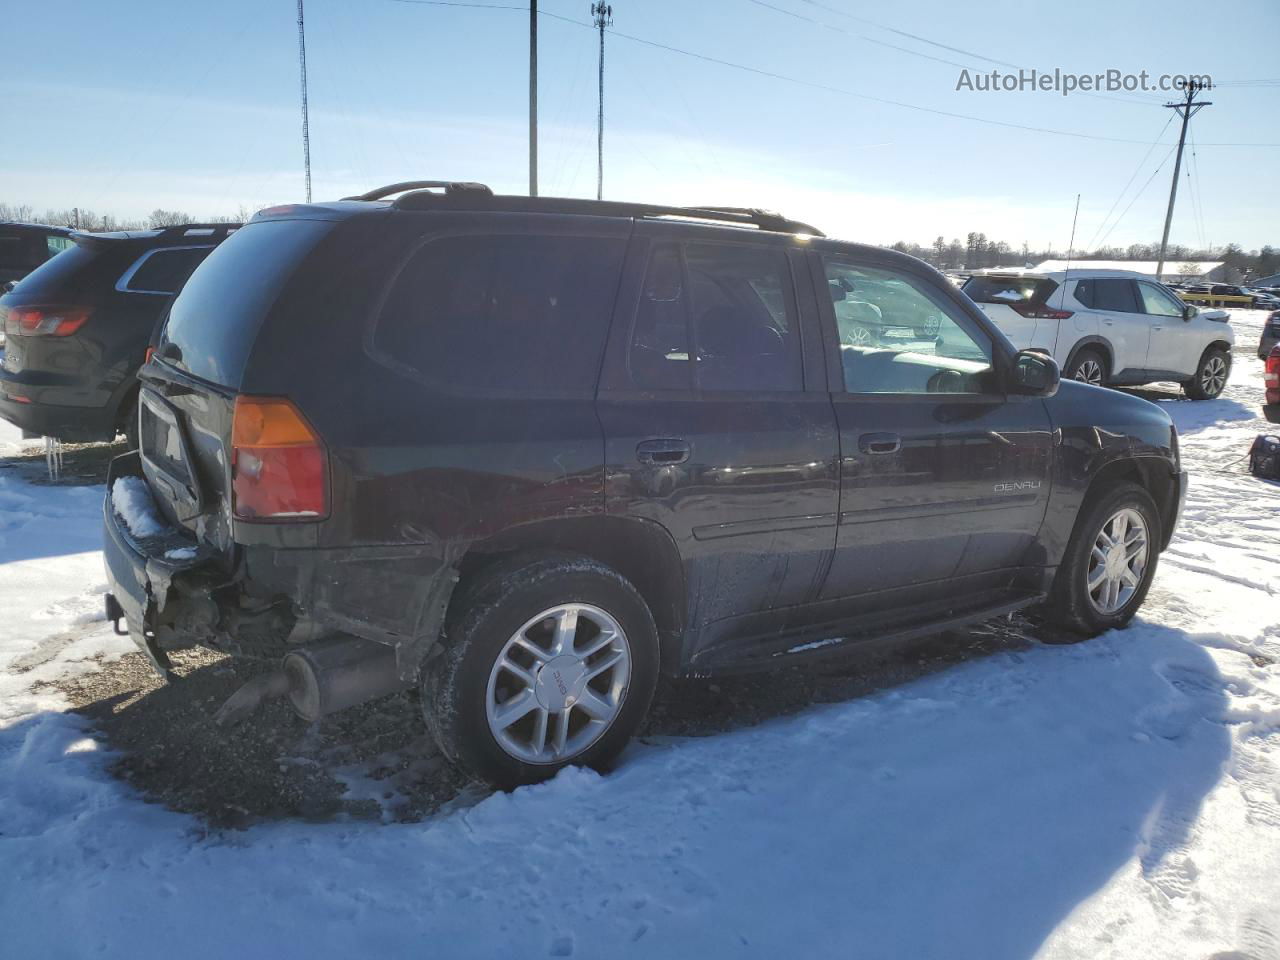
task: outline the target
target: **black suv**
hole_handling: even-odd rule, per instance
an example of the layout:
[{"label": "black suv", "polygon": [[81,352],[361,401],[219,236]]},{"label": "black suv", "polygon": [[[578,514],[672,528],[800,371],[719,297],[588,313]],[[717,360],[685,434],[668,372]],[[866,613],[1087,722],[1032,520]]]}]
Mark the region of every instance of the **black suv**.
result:
[{"label": "black suv", "polygon": [[33,270],[70,246],[72,231],[68,228],[50,225],[4,222],[0,224],[0,293]]},{"label": "black suv", "polygon": [[[644,718],[659,676],[783,666],[874,639],[903,639],[1045,603],[1055,623],[1087,635],[1126,624],[1142,602],[1185,495],[1175,430],[1165,412],[1140,398],[1059,380],[1051,358],[1014,349],[969,299],[924,262],[886,249],[827,240],[815,229],[760,211],[496,196],[482,185],[413,183],[339,202],[267,209],[208,257],[178,297],[142,379],[141,450],[113,460],[105,518],[109,618],[121,620],[162,673],[170,670],[166,650],[195,643],[284,663],[228,701],[221,716],[235,720],[264,695],[286,693],[309,719],[417,681],[426,719],[446,755],[500,786],[543,779],[567,763],[603,764],[616,755]],[[842,345],[836,317],[843,281],[895,287],[899,311],[937,320],[936,339]]]},{"label": "black suv", "polygon": [[149,231],[70,235],[69,249],[30,273],[0,300],[0,314],[5,334],[5,353],[0,369],[0,416],[32,435],[43,435],[67,441],[111,440],[121,431],[133,438],[136,427],[137,372],[165,309],[195,267],[239,225],[235,224],[190,224]]}]

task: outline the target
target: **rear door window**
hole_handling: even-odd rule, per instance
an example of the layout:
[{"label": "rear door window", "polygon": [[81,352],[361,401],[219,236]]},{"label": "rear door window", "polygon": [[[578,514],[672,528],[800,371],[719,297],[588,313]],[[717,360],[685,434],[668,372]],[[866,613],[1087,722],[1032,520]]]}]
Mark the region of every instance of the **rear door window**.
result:
[{"label": "rear door window", "polygon": [[1136,295],[1133,281],[1125,279],[1091,279],[1078,281],[1075,294],[1079,301],[1092,309],[1114,312],[1139,313],[1143,312]]},{"label": "rear door window", "polygon": [[146,253],[122,276],[117,286],[119,290],[136,293],[171,295],[179,291],[192,272],[210,253],[212,247],[158,248]]},{"label": "rear door window", "polygon": [[626,245],[621,239],[536,235],[472,236],[439,238],[425,243],[398,272],[373,329],[371,353],[377,360],[451,392],[499,395],[524,394],[571,397],[592,397],[617,290]]},{"label": "rear door window", "polygon": [[800,344],[789,267],[783,250],[765,245],[692,242],[684,244],[660,243],[651,249],[627,358],[633,384],[644,390],[757,391],[800,391],[804,388]]}]

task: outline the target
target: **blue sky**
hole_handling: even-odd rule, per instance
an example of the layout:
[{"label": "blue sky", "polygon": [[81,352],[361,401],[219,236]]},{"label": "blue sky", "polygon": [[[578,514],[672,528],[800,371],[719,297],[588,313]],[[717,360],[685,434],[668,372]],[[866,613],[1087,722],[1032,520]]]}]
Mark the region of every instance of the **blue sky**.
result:
[{"label": "blue sky", "polygon": [[[1173,159],[1155,172],[1178,134],[1160,93],[1103,96],[956,91],[961,65],[989,71],[992,59],[1043,70],[1201,72],[1230,83],[1207,94],[1214,103],[1191,122],[1197,149],[1182,178],[1172,240],[1182,243],[1280,243],[1280,86],[1234,83],[1279,76],[1280,2],[1239,0],[1212,9],[1193,2],[955,3],[951,0],[872,4],[845,0],[615,0],[615,31],[816,84],[797,84],[688,57],[616,35],[607,39],[605,196],[616,199],[767,206],[815,223],[836,236],[876,243],[960,236],[972,229],[1017,245],[1067,247],[1076,193],[1083,194],[1076,246],[1159,240]],[[292,0],[226,0],[208,4],[124,0],[118,3],[12,4],[5,17],[10,50],[3,95],[7,148],[0,157],[0,201],[143,215],[158,206],[203,216],[302,198],[295,4]],[[314,196],[325,199],[408,178],[478,179],[505,193],[527,189],[527,13],[377,0],[307,0],[307,26]],[[544,16],[540,28],[541,193],[592,197],[595,187],[596,35],[585,27]],[[850,92],[989,119],[1136,142],[1081,139],[951,118],[852,96]],[[587,24],[589,0],[541,0],[540,9]],[[1272,147],[1213,146],[1209,143],[1267,143]]]}]

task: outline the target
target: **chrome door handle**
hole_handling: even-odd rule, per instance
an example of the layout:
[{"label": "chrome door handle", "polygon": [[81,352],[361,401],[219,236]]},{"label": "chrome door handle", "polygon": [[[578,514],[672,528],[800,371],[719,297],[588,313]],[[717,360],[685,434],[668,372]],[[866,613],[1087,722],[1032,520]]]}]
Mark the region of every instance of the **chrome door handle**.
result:
[{"label": "chrome door handle", "polygon": [[901,439],[899,435],[888,433],[870,433],[861,435],[858,442],[860,450],[865,453],[875,455],[893,454],[901,449]]},{"label": "chrome door handle", "polygon": [[686,440],[671,438],[641,441],[636,447],[637,458],[641,463],[659,465],[671,465],[685,462],[689,458],[691,451],[690,445]]}]

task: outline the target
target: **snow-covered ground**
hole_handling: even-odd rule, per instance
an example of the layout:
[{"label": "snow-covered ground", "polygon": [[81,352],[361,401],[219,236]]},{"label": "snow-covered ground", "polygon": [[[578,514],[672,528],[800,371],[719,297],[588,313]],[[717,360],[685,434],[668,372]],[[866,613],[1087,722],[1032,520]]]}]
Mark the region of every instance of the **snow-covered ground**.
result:
[{"label": "snow-covered ground", "polygon": [[[47,683],[131,650],[100,618],[103,577],[97,548],[102,487],[41,487],[0,469],[0,474],[0,865],[0,957],[224,957],[233,956],[618,957],[1101,958],[1280,958],[1280,488],[1248,478],[1240,461],[1261,422],[1261,364],[1253,354],[1263,313],[1236,311],[1236,365],[1225,397],[1205,404],[1168,399],[1194,479],[1185,515],[1140,617],[1131,628],[1076,646],[1039,646],[976,660],[894,689],[723,735],[634,746],[620,771],[606,777],[573,769],[544,785],[498,795],[419,824],[281,823],[219,833],[144,801],[106,773],[107,751]],[[15,432],[2,425],[0,457],[19,448]]]}]

